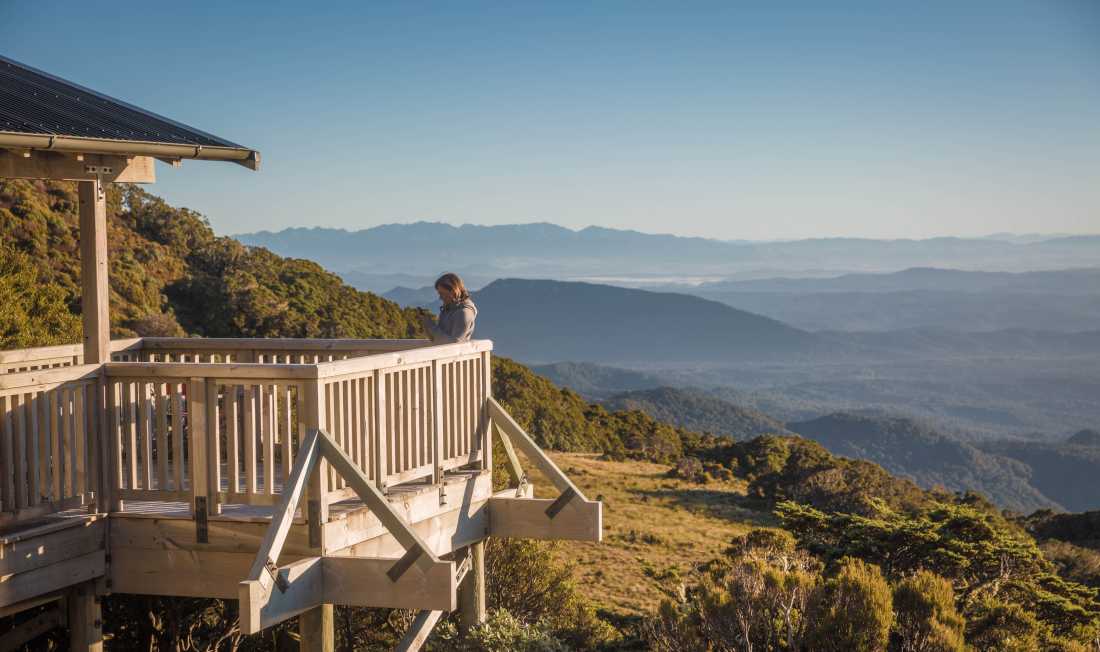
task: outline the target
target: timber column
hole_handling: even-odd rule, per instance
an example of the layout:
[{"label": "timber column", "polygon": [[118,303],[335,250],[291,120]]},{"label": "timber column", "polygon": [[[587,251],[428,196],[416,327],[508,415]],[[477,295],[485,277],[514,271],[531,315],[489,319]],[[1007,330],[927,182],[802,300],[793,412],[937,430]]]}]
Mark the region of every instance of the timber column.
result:
[{"label": "timber column", "polygon": [[471,628],[486,621],[485,569],[485,540],[468,546],[467,553],[472,565],[458,588],[458,599],[460,614],[460,629],[463,634],[468,633]]},{"label": "timber column", "polygon": [[[319,451],[318,460],[310,476],[306,494],[307,503],[306,512],[308,524],[309,546],[315,556],[325,556],[324,526],[329,516],[327,498],[329,466]],[[334,626],[334,606],[329,602],[301,613],[298,617],[298,624],[301,652],[335,652]],[[324,407],[326,398],[323,382],[309,379],[301,388],[305,397],[305,425],[307,429],[324,429],[327,425]]]},{"label": "timber column", "polygon": [[108,361],[110,356],[110,332],[107,237],[105,185],[101,180],[79,181],[79,234],[81,261],[84,364],[100,364]]}]

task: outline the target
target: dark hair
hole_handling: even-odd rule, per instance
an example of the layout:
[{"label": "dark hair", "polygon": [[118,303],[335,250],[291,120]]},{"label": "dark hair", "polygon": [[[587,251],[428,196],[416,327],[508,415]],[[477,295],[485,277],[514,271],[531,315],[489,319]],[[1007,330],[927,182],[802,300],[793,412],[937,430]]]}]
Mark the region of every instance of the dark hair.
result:
[{"label": "dark hair", "polygon": [[469,293],[462,280],[457,274],[451,273],[445,273],[436,280],[434,287],[437,288],[443,287],[451,291],[455,296],[457,301],[461,301],[469,298]]}]

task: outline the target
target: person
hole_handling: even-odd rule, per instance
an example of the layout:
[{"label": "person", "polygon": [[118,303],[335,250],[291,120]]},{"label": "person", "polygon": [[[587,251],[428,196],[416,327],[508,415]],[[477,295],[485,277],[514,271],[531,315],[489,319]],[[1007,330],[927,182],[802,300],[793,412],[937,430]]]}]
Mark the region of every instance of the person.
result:
[{"label": "person", "polygon": [[469,341],[473,335],[477,313],[477,309],[460,277],[453,273],[445,273],[437,279],[434,286],[442,303],[437,324],[426,316],[421,317],[424,327],[435,344],[442,344]]}]

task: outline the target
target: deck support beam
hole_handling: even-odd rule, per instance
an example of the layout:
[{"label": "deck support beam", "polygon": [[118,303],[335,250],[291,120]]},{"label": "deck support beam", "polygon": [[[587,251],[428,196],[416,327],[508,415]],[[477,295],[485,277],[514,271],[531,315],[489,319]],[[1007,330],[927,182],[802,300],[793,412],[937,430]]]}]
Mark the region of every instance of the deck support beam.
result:
[{"label": "deck support beam", "polygon": [[70,634],[70,652],[102,652],[104,647],[102,628],[102,616],[100,599],[97,594],[95,581],[76,586],[70,590],[67,599],[68,623]]},{"label": "deck support beam", "polygon": [[485,542],[481,541],[468,547],[467,551],[471,564],[458,588],[458,599],[460,611],[460,631],[464,634],[468,633],[470,629],[485,622],[486,618],[485,569]]},{"label": "deck support beam", "polygon": [[79,233],[81,266],[84,364],[100,364],[110,360],[110,337],[107,235],[105,183],[98,179],[79,182]]},{"label": "deck support beam", "polygon": [[299,615],[298,624],[301,652],[334,652],[335,648],[334,629],[334,608],[332,604],[322,604]]}]

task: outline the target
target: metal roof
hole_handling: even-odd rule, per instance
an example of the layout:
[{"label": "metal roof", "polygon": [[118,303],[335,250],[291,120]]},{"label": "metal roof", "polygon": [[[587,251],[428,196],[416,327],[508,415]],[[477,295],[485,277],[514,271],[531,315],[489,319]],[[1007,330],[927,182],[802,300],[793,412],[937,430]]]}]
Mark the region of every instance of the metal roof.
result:
[{"label": "metal roof", "polygon": [[[102,151],[114,153],[126,152],[187,158],[202,158],[230,160],[255,168],[248,160],[258,165],[258,152],[20,63],[0,55],[0,147],[26,145],[32,148],[96,151],[97,142]],[[32,144],[47,141],[49,146]],[[38,136],[34,140],[18,136]]]}]

